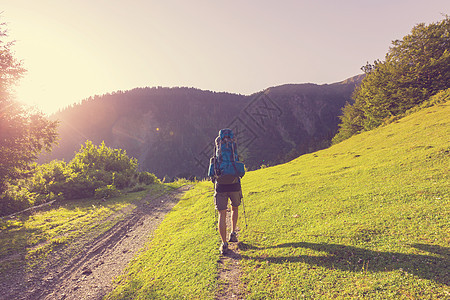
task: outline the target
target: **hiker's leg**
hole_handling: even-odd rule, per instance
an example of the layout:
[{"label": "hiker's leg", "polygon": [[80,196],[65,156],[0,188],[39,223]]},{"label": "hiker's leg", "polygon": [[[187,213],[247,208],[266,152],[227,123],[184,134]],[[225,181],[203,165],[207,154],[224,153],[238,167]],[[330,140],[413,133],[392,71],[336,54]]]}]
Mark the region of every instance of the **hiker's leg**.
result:
[{"label": "hiker's leg", "polygon": [[228,198],[226,194],[227,193],[219,193],[215,192],[214,197],[215,205],[216,209],[218,212],[218,228],[219,232],[222,242],[226,242],[226,218],[227,214]]},{"label": "hiker's leg", "polygon": [[218,223],[218,225],[219,233],[223,244],[227,242],[226,237],[226,221],[227,211],[226,209],[224,210],[219,210]]},{"label": "hiker's leg", "polygon": [[240,191],[236,191],[238,192],[230,192],[229,195],[231,202],[232,209],[231,216],[231,224],[232,222],[231,232],[236,232],[236,230],[239,212],[238,214],[238,208],[241,203],[242,196],[242,192]]},{"label": "hiker's leg", "polygon": [[238,207],[236,207],[232,206],[232,210],[231,214],[232,224],[231,232],[236,232],[236,228],[238,219]]}]

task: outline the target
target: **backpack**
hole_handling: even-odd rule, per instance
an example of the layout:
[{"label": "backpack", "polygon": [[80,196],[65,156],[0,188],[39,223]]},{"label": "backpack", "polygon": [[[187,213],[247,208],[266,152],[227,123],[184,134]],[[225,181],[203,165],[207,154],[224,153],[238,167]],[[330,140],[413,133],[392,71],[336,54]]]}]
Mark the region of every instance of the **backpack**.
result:
[{"label": "backpack", "polygon": [[220,129],[218,137],[215,140],[214,155],[210,160],[210,164],[207,176],[214,177],[219,184],[230,184],[237,183],[240,177],[243,177],[245,173],[245,168],[243,163],[239,161],[236,142],[233,131],[230,128]]}]

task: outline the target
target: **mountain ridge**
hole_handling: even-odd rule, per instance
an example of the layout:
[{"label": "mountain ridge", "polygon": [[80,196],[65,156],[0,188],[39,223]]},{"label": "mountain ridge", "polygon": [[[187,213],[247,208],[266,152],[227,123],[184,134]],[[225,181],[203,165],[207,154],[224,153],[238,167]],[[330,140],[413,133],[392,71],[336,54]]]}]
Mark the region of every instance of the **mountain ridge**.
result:
[{"label": "mountain ridge", "polygon": [[230,127],[236,131],[241,156],[249,169],[257,169],[263,164],[276,164],[287,161],[299,155],[327,147],[336,132],[342,106],[351,101],[351,94],[361,79],[358,75],[355,79],[329,84],[319,85],[310,83],[300,84],[288,84],[272,87],[250,95],[243,95],[224,92],[216,92],[184,87],[165,88],[161,87],[140,88],[92,97],[52,115],[51,119],[60,121],[59,133],[61,138],[59,145],[49,154],[41,156],[39,162],[47,162],[53,159],[63,159],[68,161],[86,140],[92,140],[95,145],[104,141],[108,146],[126,150],[129,155],[138,159],[141,169],[155,173],[159,177],[204,177],[209,159],[212,154],[212,142],[220,128]]}]

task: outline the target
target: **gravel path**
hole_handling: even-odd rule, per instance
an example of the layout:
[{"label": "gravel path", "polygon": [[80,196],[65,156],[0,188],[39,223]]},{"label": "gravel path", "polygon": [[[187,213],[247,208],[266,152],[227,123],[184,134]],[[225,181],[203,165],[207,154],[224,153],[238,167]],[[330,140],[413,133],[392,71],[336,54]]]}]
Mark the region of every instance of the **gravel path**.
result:
[{"label": "gravel path", "polygon": [[[229,243],[229,249],[227,255],[222,255],[218,262],[219,266],[218,275],[218,292],[216,295],[216,300],[245,299],[240,284],[240,278],[241,272],[240,263],[241,257],[239,249],[239,243]],[[231,226],[230,207],[227,210],[227,233],[229,234]],[[239,216],[240,219],[239,222],[243,222],[242,215]],[[237,233],[239,232],[239,228],[237,228]],[[238,237],[239,240],[239,234]]]}]

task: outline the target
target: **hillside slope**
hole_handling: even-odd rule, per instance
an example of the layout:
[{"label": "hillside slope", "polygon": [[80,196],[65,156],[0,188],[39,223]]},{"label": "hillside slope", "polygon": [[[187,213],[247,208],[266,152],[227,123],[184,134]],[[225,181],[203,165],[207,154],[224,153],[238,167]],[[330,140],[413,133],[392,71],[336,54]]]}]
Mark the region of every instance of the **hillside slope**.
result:
[{"label": "hillside slope", "polygon": [[350,96],[361,78],[357,77],[352,80],[328,85],[303,84],[287,85],[270,88],[262,92],[247,96],[227,93],[219,93],[189,88],[142,88],[91,98],[55,114],[52,118],[60,121],[59,133],[60,141],[50,154],[41,158],[42,163],[56,158],[69,161],[87,139],[99,144],[104,140],[107,146],[126,150],[129,155],[139,160],[141,169],[155,173],[158,177],[193,176],[204,177],[209,163],[214,139],[221,128],[230,127],[237,133],[240,152],[248,168],[253,169],[259,168],[261,164],[272,165],[289,160],[299,155],[326,147],[336,132],[342,107],[347,101],[351,101]]},{"label": "hillside slope", "polygon": [[[449,218],[450,108],[450,100],[419,111],[389,125],[353,137],[328,149],[305,155],[285,164],[250,172],[243,178],[245,214],[241,214],[239,239],[242,273],[242,296],[248,299],[295,299],[299,298],[340,299],[443,299],[449,296]],[[134,262],[116,290],[110,295],[110,299],[143,298],[147,295],[176,298],[188,295],[192,298],[213,299],[217,275],[210,266],[217,265],[219,238],[215,229],[212,202],[213,190],[210,182],[201,182],[176,206],[159,228],[147,251]]]}]

